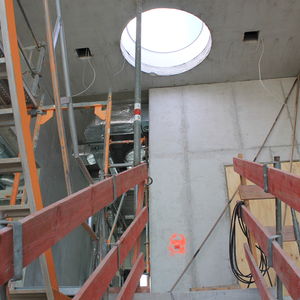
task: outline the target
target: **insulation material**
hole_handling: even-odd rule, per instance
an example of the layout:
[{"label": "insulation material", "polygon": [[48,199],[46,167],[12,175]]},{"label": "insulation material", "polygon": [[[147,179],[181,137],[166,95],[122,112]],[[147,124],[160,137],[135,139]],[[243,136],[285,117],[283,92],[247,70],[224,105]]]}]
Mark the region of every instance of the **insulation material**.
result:
[{"label": "insulation material", "polygon": [[[133,111],[134,109],[134,104],[120,104],[116,105],[113,105],[111,120],[111,135],[119,135],[132,134],[134,133],[133,129],[134,117]],[[104,137],[104,133],[105,121],[101,120],[97,117],[95,117],[88,127],[85,130],[85,136],[88,142],[103,142]],[[148,111],[147,107],[142,106],[142,126],[144,131],[148,130]]]}]

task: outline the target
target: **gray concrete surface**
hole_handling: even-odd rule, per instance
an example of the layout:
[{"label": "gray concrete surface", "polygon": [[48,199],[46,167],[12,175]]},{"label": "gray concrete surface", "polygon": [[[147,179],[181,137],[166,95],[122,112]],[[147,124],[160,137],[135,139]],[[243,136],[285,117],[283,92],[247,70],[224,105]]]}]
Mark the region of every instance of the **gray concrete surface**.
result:
[{"label": "gray concrete surface", "polygon": [[[292,85],[294,78],[267,80],[265,84],[270,91],[266,91],[258,81],[239,82],[158,89],[150,90],[149,106],[150,128],[150,174],[154,181],[150,191],[151,280],[153,292],[165,292],[169,290],[209,230],[224,207],[227,200],[227,191],[224,166],[232,163],[232,158],[240,152],[244,153],[246,159],[252,160],[274,120],[283,100],[283,93],[285,96]],[[229,216],[227,213],[205,246],[177,287],[177,291],[187,291],[191,288],[234,284],[235,280],[231,273],[228,256]],[[283,161],[289,159],[291,139],[291,126],[286,108],[259,158],[260,161],[270,161],[274,155],[280,155]],[[170,255],[168,248],[170,236],[175,233],[186,235],[186,253]],[[292,117],[295,97],[292,93],[289,110]],[[299,152],[297,148],[295,159],[299,159]],[[296,134],[299,141],[300,132]]]},{"label": "gray concrete surface", "polygon": [[[173,293],[173,299],[169,293],[162,293],[140,294],[135,294],[134,300],[260,300],[261,298],[257,290],[255,289],[248,289],[244,290],[229,290],[209,291],[193,292],[177,293]],[[110,298],[111,300],[115,299],[115,296],[112,295]],[[284,297],[285,300],[291,299],[289,297]]]},{"label": "gray concrete surface", "polygon": [[[260,30],[259,37],[264,40],[265,50],[262,62],[262,78],[274,78],[296,76],[299,71],[300,52],[296,50],[300,47],[299,26],[299,20],[300,2],[293,0],[254,0],[250,1],[238,0],[203,0],[199,1],[183,0],[144,0],[142,9],[147,10],[160,7],[181,9],[191,13],[202,19],[210,29],[212,34],[212,51],[206,60],[194,69],[181,75],[162,77],[143,74],[143,89],[171,86],[180,86],[190,84],[211,83],[244,80],[258,79],[258,62],[262,49],[255,43],[243,43],[243,36],[245,31]],[[90,83],[93,77],[91,70],[86,60],[79,59],[75,52],[75,48],[89,47],[93,55],[92,62],[97,70],[97,77],[94,84],[85,95],[95,95],[105,93],[112,87],[114,92],[134,90],[134,68],[127,63],[122,68],[124,59],[121,53],[119,45],[122,32],[124,28],[131,19],[135,17],[135,1],[103,0],[88,0],[73,0],[71,1],[62,1],[62,11],[65,27],[70,66],[71,81],[74,93],[83,90],[82,77],[85,68],[85,82]],[[22,3],[29,18],[35,33],[40,41],[45,40],[44,14],[41,1],[27,0]],[[16,4],[16,11],[19,36],[24,45],[32,45],[33,41]],[[49,1],[53,14],[53,24],[55,24],[54,1]],[[58,58],[58,65],[60,68],[60,52],[57,48]],[[62,78],[61,69],[59,69],[60,78]],[[119,70],[123,71],[114,76]]]},{"label": "gray concrete surface", "polygon": [[[67,195],[64,178],[63,168],[55,118],[41,127],[40,135],[37,149],[36,150],[36,159],[40,167],[40,183],[44,205],[46,206],[61,199]],[[65,237],[53,247],[53,251],[57,276],[60,285],[66,285],[77,286],[82,284],[88,276],[89,262],[91,250],[91,241],[88,233],[80,226]],[[70,159],[71,169],[71,179],[74,192],[75,192],[86,186],[86,181],[78,167],[76,162],[71,154],[71,142],[68,128],[67,115],[64,114]],[[38,261],[37,259],[26,269],[25,286],[42,286],[43,282]],[[81,122],[84,117],[81,112],[76,112],[77,121]]]}]

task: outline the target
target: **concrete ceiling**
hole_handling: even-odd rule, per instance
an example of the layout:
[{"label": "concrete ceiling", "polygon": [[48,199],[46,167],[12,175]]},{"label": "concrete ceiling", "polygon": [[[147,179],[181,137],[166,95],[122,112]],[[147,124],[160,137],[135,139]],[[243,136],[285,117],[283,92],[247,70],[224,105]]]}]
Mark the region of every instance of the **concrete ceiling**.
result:
[{"label": "concrete ceiling", "polygon": [[[171,0],[144,0],[144,10],[160,7],[167,7],[185,10],[201,18],[211,30],[213,42],[211,53],[206,60],[194,69],[180,75],[165,77],[151,76],[143,73],[142,86],[144,90],[155,87],[172,86],[258,79],[258,62],[261,52],[261,47],[256,43],[243,42],[243,35],[245,31],[259,30],[264,43],[265,49],[261,65],[263,78],[271,78],[295,76],[300,71],[300,37],[299,33],[300,23],[300,1],[293,0]],[[93,55],[92,62],[96,69],[97,75],[95,83],[85,95],[94,95],[106,93],[111,85],[114,92],[132,91],[134,87],[134,68],[125,62],[119,47],[119,42],[122,31],[126,24],[135,16],[135,0],[61,0],[67,40],[72,85],[74,93],[83,89],[82,78],[85,68],[85,80],[88,84],[91,79],[91,71],[86,61],[79,60],[75,53],[75,48],[89,47]],[[36,34],[40,40],[45,40],[45,31],[42,2],[37,0],[21,0]],[[22,41],[26,45],[32,44],[29,34],[22,17],[16,5],[19,35]],[[117,76],[112,75],[121,69],[124,64],[123,70]],[[52,2],[52,8],[54,16],[54,7]]]}]

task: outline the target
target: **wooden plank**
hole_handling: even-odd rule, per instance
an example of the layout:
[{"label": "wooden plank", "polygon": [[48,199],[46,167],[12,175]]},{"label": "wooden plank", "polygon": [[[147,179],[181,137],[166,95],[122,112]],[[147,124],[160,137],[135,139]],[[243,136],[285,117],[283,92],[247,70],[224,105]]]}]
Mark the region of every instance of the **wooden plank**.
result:
[{"label": "wooden plank", "polygon": [[91,275],[73,299],[76,300],[97,300],[103,296],[107,289],[109,284],[115,275],[120,266],[125,260],[129,252],[142,232],[148,220],[148,211],[146,207],[145,207],[122,235],[116,246],[113,247],[105,257],[104,259]]},{"label": "wooden plank", "polygon": [[[295,175],[269,166],[268,171],[268,182],[269,192],[299,212],[300,212],[300,176]],[[256,163],[243,160],[238,158],[234,158],[234,170],[239,174],[244,176],[251,181],[262,188],[264,187],[263,172],[263,165]]]},{"label": "wooden plank", "polygon": [[144,257],[143,253],[140,253],[127,278],[123,286],[122,287],[120,292],[116,298],[116,300],[128,300],[133,299],[134,294],[139,284],[139,281],[145,269],[145,266]]},{"label": "wooden plank", "polygon": [[256,185],[240,185],[239,188],[239,192],[241,200],[251,200],[266,199],[270,199],[275,197],[273,195],[269,193],[265,193],[263,189]]},{"label": "wooden plank", "polygon": [[245,242],[244,246],[245,254],[246,254],[246,258],[248,262],[251,272],[252,275],[255,281],[256,285],[263,300],[275,300],[275,299],[270,292],[259,269],[258,268],[250,250],[249,246]]},{"label": "wooden plank", "polygon": [[[300,299],[300,270],[287,254],[283,250],[275,240],[272,244],[273,254],[273,267],[276,273],[290,294],[293,299]],[[269,233],[259,222],[251,213],[246,207],[242,207],[242,216],[244,221],[248,228],[254,235],[258,243],[266,255],[269,255],[268,248],[268,241],[271,236]]]},{"label": "wooden plank", "polygon": [[[90,186],[59,201],[52,204],[45,208],[26,217],[20,221],[23,226],[23,266],[26,266],[48,249],[54,245],[66,235],[86,220],[89,216],[93,215],[109,204],[113,202],[113,181],[111,177],[100,182]],[[13,243],[12,228],[8,227],[0,230],[0,285],[8,281],[13,275]],[[143,164],[124,172],[116,175],[116,186],[117,196],[120,196],[134,186],[147,178],[147,166]]]},{"label": "wooden plank", "polygon": [[199,288],[190,288],[190,291],[202,291],[219,290],[231,290],[240,289],[240,286],[235,284],[235,285],[218,286],[201,287]]}]

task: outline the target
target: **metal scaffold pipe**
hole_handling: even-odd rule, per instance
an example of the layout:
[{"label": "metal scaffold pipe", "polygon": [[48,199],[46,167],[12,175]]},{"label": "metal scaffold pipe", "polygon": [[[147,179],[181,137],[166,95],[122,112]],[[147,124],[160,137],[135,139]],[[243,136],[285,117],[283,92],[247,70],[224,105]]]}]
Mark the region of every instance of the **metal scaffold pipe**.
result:
[{"label": "metal scaffold pipe", "polygon": [[136,36],[135,59],[135,93],[134,116],[134,166],[140,164],[141,160],[141,140],[140,142],[141,134],[141,45],[142,23],[142,0],[137,0],[136,26]]},{"label": "metal scaffold pipe", "polygon": [[64,170],[64,174],[66,185],[68,195],[72,194],[72,189],[70,177],[70,166],[66,138],[65,130],[62,112],[60,95],[58,79],[57,73],[57,69],[54,51],[50,13],[48,0],[43,0],[44,6],[46,26],[47,38],[49,57],[51,77],[52,81],[54,101],[55,101],[55,108],[57,125],[60,144],[62,156]]},{"label": "metal scaffold pipe", "polygon": [[75,159],[79,157],[78,143],[76,125],[75,121],[73,105],[71,88],[69,72],[68,59],[66,43],[64,27],[61,11],[61,4],[60,0],[56,0],[56,7],[57,17],[60,22],[60,41],[62,61],[63,70],[66,96],[68,104],[68,116],[69,120],[71,137],[72,141],[74,155]]}]

